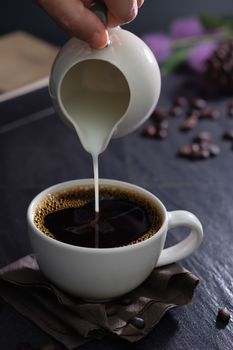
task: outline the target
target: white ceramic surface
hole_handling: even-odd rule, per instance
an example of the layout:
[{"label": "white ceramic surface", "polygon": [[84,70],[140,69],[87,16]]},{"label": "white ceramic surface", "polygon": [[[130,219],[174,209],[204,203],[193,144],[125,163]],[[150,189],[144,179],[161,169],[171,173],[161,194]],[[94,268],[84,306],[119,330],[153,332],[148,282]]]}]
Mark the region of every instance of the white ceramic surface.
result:
[{"label": "white ceramic surface", "polygon": [[121,137],[131,132],[135,129],[149,117],[154,109],[159,97],[161,84],[160,73],[157,62],[153,54],[146,44],[139,38],[130,32],[117,27],[108,30],[110,38],[110,44],[106,47],[102,49],[93,49],[86,43],[76,38],[69,40],[59,53],[53,65],[50,78],[49,90],[55,107],[61,118],[70,124],[70,117],[63,105],[61,94],[61,85],[64,78],[71,68],[80,63],[87,60],[98,60],[109,63],[116,67],[124,76],[129,86],[130,96],[128,107],[113,131],[113,137]]},{"label": "white ceramic surface", "polygon": [[[201,224],[197,217],[191,213],[186,211],[177,211],[167,212],[166,209],[159,199],[149,192],[137,186],[127,183],[114,180],[110,180],[100,179],[100,184],[106,184],[117,189],[118,187],[133,190],[148,198],[160,207],[164,218],[162,226],[158,232],[150,238],[142,242],[132,245],[122,247],[98,249],[73,246],[56,240],[47,236],[38,229],[33,222],[34,211],[37,206],[45,196],[51,193],[76,186],[83,186],[93,184],[93,179],[85,179],[83,180],[76,180],[58,184],[47,189],[36,196],[32,201],[28,209],[27,216],[30,238],[32,247],[36,255],[40,267],[46,276],[60,288],[76,296],[90,300],[104,300],[117,297],[132,290],[142,283],[152,271],[155,266],[160,266],[174,262],[184,258],[193,253],[199,246],[203,238],[203,232]],[[191,233],[183,240],[179,243],[166,249],[163,249],[168,229],[177,226],[186,226],[191,228]]]}]

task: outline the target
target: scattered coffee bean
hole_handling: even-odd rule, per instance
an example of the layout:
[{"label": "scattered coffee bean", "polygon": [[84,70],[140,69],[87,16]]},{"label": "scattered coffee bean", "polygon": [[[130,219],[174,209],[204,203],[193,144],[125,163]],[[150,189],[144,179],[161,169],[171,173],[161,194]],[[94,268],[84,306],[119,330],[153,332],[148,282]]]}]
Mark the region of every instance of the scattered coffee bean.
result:
[{"label": "scattered coffee bean", "polygon": [[142,135],[146,137],[150,137],[159,139],[163,139],[167,137],[168,133],[167,129],[168,129],[169,124],[168,117],[168,113],[163,110],[157,109],[155,109],[152,115],[152,118],[153,124],[150,125],[146,127],[143,131]]},{"label": "scattered coffee bean", "polygon": [[207,149],[201,149],[200,154],[200,159],[206,159],[210,157],[210,151]]},{"label": "scattered coffee bean", "polygon": [[218,110],[216,109],[209,108],[205,108],[200,111],[200,118],[204,119],[215,120],[219,118],[220,114]]},{"label": "scattered coffee bean", "polygon": [[204,99],[200,98],[196,98],[192,100],[191,103],[194,108],[198,109],[202,109],[206,107],[206,101]]},{"label": "scattered coffee bean", "polygon": [[185,97],[181,96],[177,96],[174,101],[174,105],[176,106],[185,107],[188,105],[188,101]]},{"label": "scattered coffee bean", "polygon": [[189,157],[186,157],[189,159],[196,160],[201,158],[201,154],[200,151],[192,151]]},{"label": "scattered coffee bean", "polygon": [[48,343],[46,344],[41,347],[40,346],[40,350],[56,350],[56,348],[55,344],[51,343]]},{"label": "scattered coffee bean", "polygon": [[23,343],[19,343],[17,349],[18,350],[33,350],[33,349],[30,343],[29,343],[21,342]]},{"label": "scattered coffee bean", "polygon": [[207,159],[211,157],[217,156],[220,152],[220,150],[219,146],[211,142],[211,135],[208,131],[203,131],[198,134],[198,135],[194,137],[193,142],[191,145],[185,145],[181,147],[178,151],[178,155],[189,159],[196,160]]},{"label": "scattered coffee bean", "polygon": [[209,158],[209,151],[207,150],[195,150],[194,152],[194,149],[191,153],[190,157],[189,158],[193,160],[198,160],[205,159]]},{"label": "scattered coffee bean", "polygon": [[180,130],[185,131],[187,131],[194,128],[197,124],[198,120],[197,116],[193,115],[190,116],[184,120],[180,127]]},{"label": "scattered coffee bean", "polygon": [[162,139],[166,138],[168,134],[167,130],[168,126],[164,124],[165,125],[163,125],[156,127],[152,125],[149,126],[143,130],[143,136],[148,137]]},{"label": "scattered coffee bean", "polygon": [[168,129],[169,125],[169,121],[166,119],[162,121],[159,123],[159,128],[162,129]]},{"label": "scattered coffee bean", "polygon": [[178,151],[178,155],[182,157],[189,157],[191,154],[192,150],[190,145],[183,145],[183,147],[182,145]]},{"label": "scattered coffee bean", "polygon": [[170,115],[175,116],[180,116],[183,112],[182,108],[178,106],[174,106],[170,111]]},{"label": "scattered coffee bean", "polygon": [[200,110],[196,109],[192,109],[187,113],[187,117],[194,115],[198,117],[200,116]]},{"label": "scattered coffee bean", "polygon": [[200,143],[205,142],[210,142],[211,140],[211,135],[210,133],[206,131],[203,131],[199,133],[194,139],[194,141],[199,143],[200,141]]},{"label": "scattered coffee bean", "polygon": [[200,145],[197,143],[193,143],[191,146],[191,151],[194,152],[199,152],[201,149]]},{"label": "scattered coffee bean", "polygon": [[222,308],[218,310],[217,318],[222,322],[227,324],[229,321],[231,316],[229,310],[226,308]]},{"label": "scattered coffee bean", "polygon": [[116,315],[118,310],[118,306],[115,304],[107,304],[106,307],[106,312],[107,316],[112,316]]},{"label": "scattered coffee bean", "polygon": [[168,133],[166,129],[160,129],[159,131],[158,129],[157,137],[160,139],[165,139],[168,135]]},{"label": "scattered coffee bean", "polygon": [[129,323],[133,325],[135,327],[139,329],[143,329],[145,326],[145,322],[143,318],[139,317],[135,317],[137,316],[134,317],[129,320]]},{"label": "scattered coffee bean", "polygon": [[229,130],[228,130],[224,132],[223,137],[224,139],[233,141],[233,129]]},{"label": "scattered coffee bean", "polygon": [[204,159],[209,157],[209,151],[207,150],[203,150],[199,144],[195,143],[194,142],[191,146],[191,150],[190,159]]},{"label": "scattered coffee bean", "polygon": [[208,141],[200,141],[202,142],[199,141],[200,146],[202,150],[209,150],[210,146],[210,142]]},{"label": "scattered coffee bean", "polygon": [[156,137],[160,139],[163,139],[167,137],[168,133],[168,128],[169,124],[167,119],[163,119],[165,120],[162,120],[158,123],[156,125],[157,130]]},{"label": "scattered coffee bean", "polygon": [[220,147],[217,145],[212,143],[210,144],[209,145],[209,150],[210,156],[216,157],[215,156],[219,155],[220,151]]},{"label": "scattered coffee bean", "polygon": [[153,112],[152,115],[152,119],[153,117],[154,121],[160,121],[166,119],[168,116],[168,112],[167,112],[164,110],[156,108]]},{"label": "scattered coffee bean", "polygon": [[[185,111],[186,117],[180,126],[180,130],[187,131],[195,128],[199,120],[199,119],[210,120],[216,120],[220,115],[219,110],[207,106],[207,101],[199,97],[189,100],[182,96],[177,96],[173,102],[173,106],[169,113],[166,111],[159,108],[156,108],[152,114],[152,119],[153,123],[144,129],[143,134],[145,136],[158,139],[165,139],[168,135],[169,122],[171,118],[169,120],[169,114],[178,116]],[[181,146],[178,152],[179,156],[191,159],[205,159],[219,155],[220,151],[220,147],[216,144],[212,142],[210,132],[203,131],[196,136],[193,140],[193,144]],[[224,139],[232,141],[232,149],[233,147],[233,129],[231,130],[227,130],[223,135]],[[233,98],[228,101],[228,107],[229,115],[233,115]],[[190,105],[192,109],[188,110],[181,108],[187,106]]]},{"label": "scattered coffee bean", "polygon": [[157,130],[155,126],[154,125],[150,125],[144,129],[143,132],[143,136],[148,137],[155,137],[157,133]]}]

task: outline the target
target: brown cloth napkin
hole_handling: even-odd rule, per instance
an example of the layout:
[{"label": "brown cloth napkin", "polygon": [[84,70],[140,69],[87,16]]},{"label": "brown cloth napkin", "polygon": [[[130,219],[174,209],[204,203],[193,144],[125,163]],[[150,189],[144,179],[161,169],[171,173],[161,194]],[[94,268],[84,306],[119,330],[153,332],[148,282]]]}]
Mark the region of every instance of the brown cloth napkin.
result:
[{"label": "brown cloth napkin", "polygon": [[106,303],[89,303],[69,295],[58,288],[45,278],[38,266],[34,255],[28,255],[0,270],[0,296],[20,313],[32,321],[58,341],[62,343],[69,349],[73,349],[93,338],[101,338],[107,334],[114,334],[129,341],[134,342],[146,336],[150,331],[160,320],[166,311],[176,306],[183,305],[191,302],[195,287],[198,283],[198,278],[177,264],[171,264],[161,268],[154,269],[146,281],[130,293],[116,300]]}]

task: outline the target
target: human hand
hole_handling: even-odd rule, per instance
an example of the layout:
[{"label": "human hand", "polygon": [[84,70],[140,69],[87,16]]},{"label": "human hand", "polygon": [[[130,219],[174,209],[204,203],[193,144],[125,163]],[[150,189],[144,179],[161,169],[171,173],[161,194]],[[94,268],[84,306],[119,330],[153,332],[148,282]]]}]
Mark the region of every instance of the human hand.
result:
[{"label": "human hand", "polygon": [[[94,48],[101,48],[107,45],[108,39],[108,33],[104,25],[99,19],[89,8],[93,2],[93,0],[36,0],[36,3],[47,12],[50,17],[54,19],[56,23],[66,31],[69,35],[77,37],[89,43]],[[112,27],[130,22],[136,17],[139,7],[143,4],[144,0],[103,0],[107,8],[108,12],[107,26]]]}]

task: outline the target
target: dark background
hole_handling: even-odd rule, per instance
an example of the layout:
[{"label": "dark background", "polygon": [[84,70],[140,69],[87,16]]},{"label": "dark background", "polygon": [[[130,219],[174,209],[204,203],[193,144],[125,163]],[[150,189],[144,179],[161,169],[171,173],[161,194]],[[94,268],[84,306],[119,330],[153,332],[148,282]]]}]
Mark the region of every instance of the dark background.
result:
[{"label": "dark background", "polygon": [[[138,35],[147,32],[167,29],[171,20],[177,17],[203,13],[215,15],[233,15],[233,0],[197,0],[193,1],[181,0],[145,0],[145,2],[139,13],[138,17],[131,23],[127,25],[127,28]],[[36,6],[32,0],[0,0],[0,35],[15,30],[24,30],[58,45],[63,43],[67,38],[63,31],[59,29],[56,25],[41,9]]]}]

